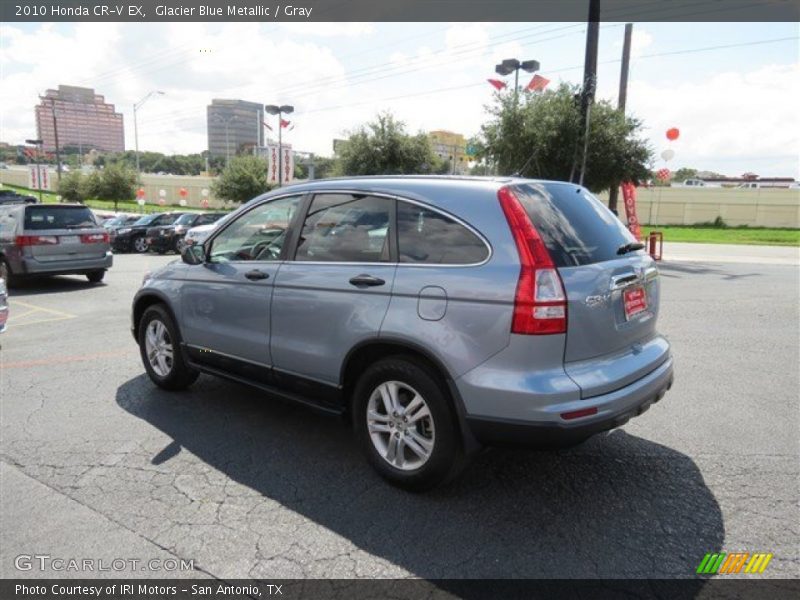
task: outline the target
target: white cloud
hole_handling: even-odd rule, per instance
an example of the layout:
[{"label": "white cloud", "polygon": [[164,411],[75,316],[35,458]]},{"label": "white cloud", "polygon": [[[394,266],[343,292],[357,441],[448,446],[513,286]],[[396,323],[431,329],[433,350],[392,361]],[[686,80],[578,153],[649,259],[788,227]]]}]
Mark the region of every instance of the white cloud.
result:
[{"label": "white cloud", "polygon": [[290,32],[303,35],[326,37],[359,37],[371,35],[374,31],[374,26],[370,23],[351,22],[346,23],[311,22],[306,23],[284,22],[280,24],[282,28]]},{"label": "white cloud", "polygon": [[702,169],[713,163],[716,170],[724,170],[726,162],[732,170],[738,166],[763,174],[796,176],[798,172],[798,153],[800,149],[800,113],[796,110],[800,103],[800,63],[781,65],[769,65],[748,73],[732,71],[721,73],[704,81],[691,82],[667,81],[656,84],[631,81],[628,98],[628,112],[642,118],[648,128],[648,135],[658,156],[668,145],[664,132],[671,127],[679,127],[681,137],[670,145],[677,153],[670,165],[694,166]]}]

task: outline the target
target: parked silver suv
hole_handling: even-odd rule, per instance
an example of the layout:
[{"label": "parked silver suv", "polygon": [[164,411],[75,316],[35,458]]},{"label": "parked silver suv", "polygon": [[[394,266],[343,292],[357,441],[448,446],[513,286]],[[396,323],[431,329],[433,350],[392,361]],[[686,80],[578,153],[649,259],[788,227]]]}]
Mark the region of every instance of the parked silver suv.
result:
[{"label": "parked silver suv", "polygon": [[17,204],[0,205],[0,275],[10,288],[21,279],[26,277],[66,274],[84,274],[90,282],[99,283],[113,263],[113,257],[110,249],[108,232],[96,221],[91,209],[81,204]]},{"label": "parked silver suv", "polygon": [[375,177],[317,181],[274,191],[244,205],[201,245],[188,247],[178,261],[147,277],[133,302],[132,327],[148,376],[163,389],[185,389],[203,372],[247,383],[283,397],[349,416],[369,461],[387,480],[410,489],[426,489],[454,475],[470,452],[482,444],[513,442],[540,445],[569,445],[625,423],[661,398],[672,383],[673,365],[668,342],[656,332],[660,282],[655,264],[615,216],[584,188],[568,183],[529,180],[432,177]]}]

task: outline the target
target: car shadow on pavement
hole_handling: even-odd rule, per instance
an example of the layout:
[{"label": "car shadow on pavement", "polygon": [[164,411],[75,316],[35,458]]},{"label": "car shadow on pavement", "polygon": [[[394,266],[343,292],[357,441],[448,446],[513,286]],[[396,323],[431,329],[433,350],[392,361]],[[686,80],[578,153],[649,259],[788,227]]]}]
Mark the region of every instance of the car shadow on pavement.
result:
[{"label": "car shadow on pavement", "polygon": [[[189,392],[171,393],[158,389],[143,374],[119,386],[116,399],[120,407],[163,432],[174,441],[125,466],[133,469],[185,472],[185,460],[201,460],[217,473],[253,490],[271,501],[265,510],[229,511],[245,521],[221,523],[235,532],[281,527],[274,507],[276,503],[328,529],[373,556],[396,566],[420,578],[691,578],[706,553],[719,551],[725,537],[720,507],[692,459],[679,452],[619,430],[594,438],[574,449],[558,451],[491,449],[481,452],[456,482],[426,494],[411,494],[384,484],[361,456],[349,427],[340,419],[284,403],[251,388],[202,376]],[[260,579],[280,576],[272,556],[249,572]],[[314,546],[313,538],[292,530],[286,545]],[[387,576],[367,571],[360,576]]]},{"label": "car shadow on pavement", "polygon": [[10,296],[17,297],[50,294],[54,294],[84,290],[95,287],[102,287],[106,285],[105,283],[91,283],[83,276],[56,276],[36,278],[21,281],[15,284],[14,288],[8,291]]}]

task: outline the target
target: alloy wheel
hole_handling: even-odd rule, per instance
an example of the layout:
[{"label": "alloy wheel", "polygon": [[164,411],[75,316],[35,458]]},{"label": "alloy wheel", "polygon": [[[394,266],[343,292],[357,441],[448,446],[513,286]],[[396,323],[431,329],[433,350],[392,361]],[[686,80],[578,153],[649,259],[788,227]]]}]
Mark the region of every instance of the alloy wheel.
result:
[{"label": "alloy wheel", "polygon": [[171,372],[173,365],[173,348],[168,331],[164,323],[157,319],[153,319],[147,326],[145,336],[145,348],[148,360],[154,372],[161,377],[167,377]]},{"label": "alloy wheel", "polygon": [[387,463],[400,470],[409,471],[421,468],[432,455],[435,443],[435,426],[429,407],[422,395],[405,383],[398,381],[388,381],[377,386],[370,396],[367,406],[367,428],[374,448]]}]

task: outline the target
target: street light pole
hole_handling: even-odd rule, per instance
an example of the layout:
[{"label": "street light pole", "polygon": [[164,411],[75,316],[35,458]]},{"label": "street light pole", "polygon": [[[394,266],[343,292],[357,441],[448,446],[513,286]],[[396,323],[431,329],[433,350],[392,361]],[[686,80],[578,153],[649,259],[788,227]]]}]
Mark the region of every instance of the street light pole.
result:
[{"label": "street light pole", "polygon": [[43,143],[43,139],[25,139],[26,143],[37,146],[36,163],[35,161],[36,169],[36,182],[39,193],[39,199],[40,205],[43,201],[42,194],[42,182],[41,177],[40,156],[41,150]]},{"label": "street light pole", "polygon": [[136,168],[137,174],[140,173],[139,148],[138,143],[138,131],[137,112],[148,99],[154,95],[164,95],[164,92],[159,90],[155,90],[150,92],[137,102],[133,104],[134,125],[135,143],[135,150]]},{"label": "street light pole", "polygon": [[506,59],[496,65],[495,70],[500,75],[505,76],[509,75],[512,71],[515,73],[514,96],[515,105],[517,104],[519,87],[518,85],[519,71],[521,69],[529,73],[533,73],[539,70],[540,66],[539,62],[535,60],[520,61],[517,59]]},{"label": "street light pole", "polygon": [[290,105],[265,105],[265,111],[270,114],[278,116],[278,186],[281,187],[283,182],[282,137],[282,115],[293,113],[294,107]]}]

